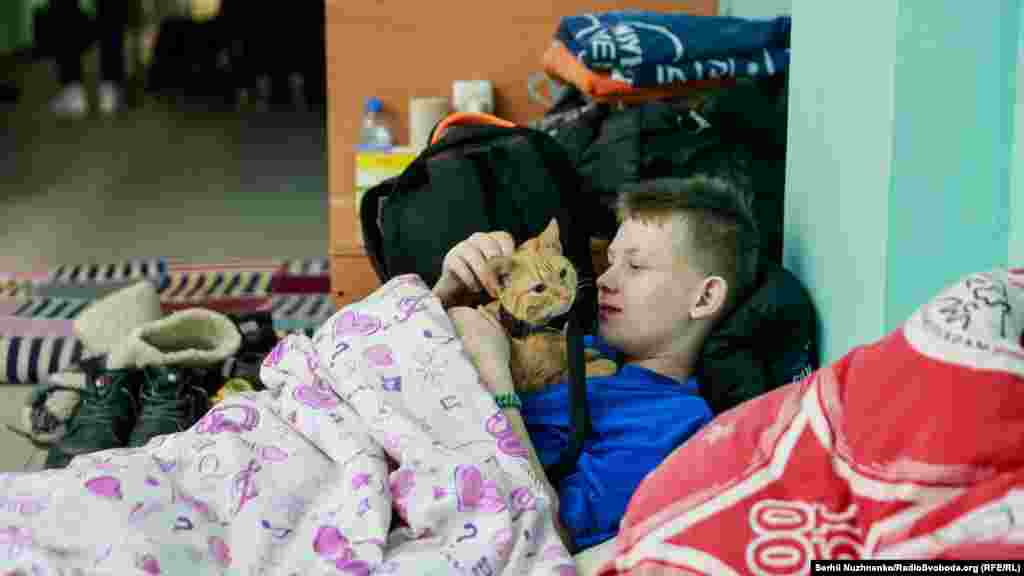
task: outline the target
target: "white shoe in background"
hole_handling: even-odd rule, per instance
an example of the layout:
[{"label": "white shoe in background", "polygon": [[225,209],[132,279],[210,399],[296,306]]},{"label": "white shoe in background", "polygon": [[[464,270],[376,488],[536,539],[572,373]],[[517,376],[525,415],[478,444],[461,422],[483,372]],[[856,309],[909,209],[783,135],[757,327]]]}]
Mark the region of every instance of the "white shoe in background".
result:
[{"label": "white shoe in background", "polygon": [[116,84],[109,82],[101,82],[98,88],[99,111],[104,114],[113,114],[121,107],[121,92],[119,88]]},{"label": "white shoe in background", "polygon": [[56,115],[78,118],[84,117],[88,112],[88,103],[84,87],[81,83],[70,83],[62,88],[60,92],[50,101],[50,110]]}]

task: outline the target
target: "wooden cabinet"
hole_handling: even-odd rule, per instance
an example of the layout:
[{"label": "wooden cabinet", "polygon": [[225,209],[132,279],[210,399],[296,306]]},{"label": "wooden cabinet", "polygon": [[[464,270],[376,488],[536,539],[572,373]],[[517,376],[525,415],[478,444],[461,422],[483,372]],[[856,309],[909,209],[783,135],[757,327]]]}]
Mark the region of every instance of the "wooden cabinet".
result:
[{"label": "wooden cabinet", "polygon": [[368,295],[380,285],[377,277],[367,257],[360,251],[355,251],[348,253],[335,253],[331,255],[330,262],[331,290],[335,301],[339,308]]},{"label": "wooden cabinet", "polygon": [[329,252],[332,263],[332,291],[346,295],[337,299],[341,305],[371,292],[378,283],[369,264],[355,265],[364,256],[354,197],[355,152],[364,100],[370,95],[381,98],[397,144],[408,145],[408,103],[410,98],[438,96],[450,98],[452,80],[488,79],[495,87],[496,115],[523,124],[543,114],[543,106],[528,101],[527,76],[541,68],[541,58],[563,15],[630,9],[710,15],[717,13],[717,0],[522,0],[515,2],[472,2],[465,0],[438,2],[409,2],[405,0],[326,0],[326,24],[328,95],[328,158],[330,238]]}]

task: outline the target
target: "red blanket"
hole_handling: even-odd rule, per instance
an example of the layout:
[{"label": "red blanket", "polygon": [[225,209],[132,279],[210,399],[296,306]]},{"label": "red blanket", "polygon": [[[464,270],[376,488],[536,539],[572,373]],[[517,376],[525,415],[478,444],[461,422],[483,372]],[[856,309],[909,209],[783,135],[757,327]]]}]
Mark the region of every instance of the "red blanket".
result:
[{"label": "red blanket", "polygon": [[677,450],[641,484],[630,503],[616,542],[617,556],[600,574],[808,574],[812,559],[889,558],[919,559],[940,558],[1024,558],[1024,495],[1024,268],[970,275],[920,308],[903,327],[875,343],[854,349],[836,363],[720,416]]}]

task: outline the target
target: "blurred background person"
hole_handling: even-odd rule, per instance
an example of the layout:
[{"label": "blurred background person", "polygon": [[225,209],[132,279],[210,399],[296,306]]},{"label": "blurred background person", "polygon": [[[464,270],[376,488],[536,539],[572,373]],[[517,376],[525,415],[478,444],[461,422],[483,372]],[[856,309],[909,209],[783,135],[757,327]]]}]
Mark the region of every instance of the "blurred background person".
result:
[{"label": "blurred background person", "polygon": [[182,95],[189,100],[233,107],[251,99],[276,110],[291,110],[301,107],[300,98],[310,110],[323,110],[326,101],[325,12],[324,0],[292,0],[286,4],[240,0],[192,0],[191,10],[162,18],[154,45],[152,62],[147,71],[146,90],[153,94]]},{"label": "blurred background person", "polygon": [[98,109],[105,114],[115,113],[122,105],[125,79],[125,37],[128,20],[129,1],[125,0],[92,0],[95,14],[93,20],[83,13],[79,0],[50,0],[51,15],[55,26],[60,29],[62,41],[54,46],[60,91],[50,102],[50,108],[55,114],[72,117],[80,117],[88,114],[89,104],[83,81],[83,69],[82,58],[87,49],[98,39],[100,62],[100,80],[97,91]]}]

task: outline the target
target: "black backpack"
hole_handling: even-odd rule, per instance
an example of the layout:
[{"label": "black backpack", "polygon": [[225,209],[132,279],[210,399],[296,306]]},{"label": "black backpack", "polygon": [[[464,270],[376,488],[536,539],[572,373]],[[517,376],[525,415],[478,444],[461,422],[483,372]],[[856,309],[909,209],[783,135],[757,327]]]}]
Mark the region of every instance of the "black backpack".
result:
[{"label": "black backpack", "polygon": [[743,83],[718,90],[703,100],[699,110],[686,99],[652,101],[619,108],[607,103],[579,103],[574,107],[554,109],[535,125],[563,145],[581,179],[581,196],[603,208],[591,211],[593,235],[607,238],[614,234],[616,226],[612,205],[621,184],[666,177],[685,178],[699,173],[726,178],[749,192],[760,230],[762,271],[781,263],[786,137],[785,77]]},{"label": "black backpack", "polygon": [[[575,265],[581,286],[568,320],[570,387],[573,410],[573,434],[561,461],[546,473],[554,484],[573,469],[590,426],[586,402],[574,400],[584,397],[582,334],[596,319],[596,290],[589,235],[579,210],[585,202],[572,205],[578,194],[579,179],[563,148],[547,134],[533,129],[508,125],[488,115],[458,114],[442,121],[435,129],[440,135],[399,175],[368,189],[360,201],[360,220],[366,252],[381,281],[406,273],[416,273],[430,286],[439,278],[444,256],[456,244],[476,232],[506,230],[519,243],[542,232],[552,218],[557,218],[564,255]],[[483,122],[459,125],[458,121]]]},{"label": "black backpack", "polygon": [[438,280],[444,256],[456,244],[476,232],[506,230],[519,243],[542,232],[552,218],[557,218],[564,255],[576,266],[580,282],[588,287],[578,293],[576,308],[588,327],[596,317],[596,293],[585,202],[578,201],[579,179],[561,146],[545,133],[525,127],[490,124],[456,124],[462,118],[469,117],[473,121],[492,122],[487,115],[458,114],[442,122],[443,133],[399,175],[368,189],[360,201],[361,228],[368,257],[382,282],[403,273],[416,273],[430,286]]}]

